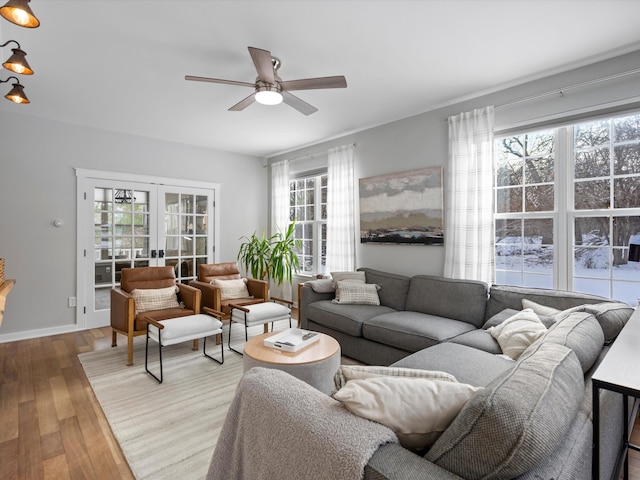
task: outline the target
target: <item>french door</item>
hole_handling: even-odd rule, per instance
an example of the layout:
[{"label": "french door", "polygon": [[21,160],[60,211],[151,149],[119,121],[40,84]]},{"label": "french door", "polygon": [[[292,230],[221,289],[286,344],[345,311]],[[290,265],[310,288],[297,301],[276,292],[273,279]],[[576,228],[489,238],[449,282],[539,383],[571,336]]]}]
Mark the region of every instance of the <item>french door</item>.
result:
[{"label": "french door", "polygon": [[112,288],[119,285],[122,268],[169,265],[174,267],[178,281],[186,283],[197,277],[198,264],[215,262],[215,188],[161,185],[150,183],[88,178],[84,183],[85,226],[89,226],[81,259],[85,269],[79,269],[79,278],[84,277],[84,289],[78,288],[78,324],[87,328],[109,325],[110,292]]}]

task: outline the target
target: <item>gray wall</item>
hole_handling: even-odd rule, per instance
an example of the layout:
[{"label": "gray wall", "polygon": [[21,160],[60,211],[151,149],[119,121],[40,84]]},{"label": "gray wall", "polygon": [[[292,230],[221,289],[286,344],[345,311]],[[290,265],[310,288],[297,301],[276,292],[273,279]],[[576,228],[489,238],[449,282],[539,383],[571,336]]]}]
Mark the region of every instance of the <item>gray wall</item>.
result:
[{"label": "gray wall", "polygon": [[[617,79],[573,89],[564,89],[564,96],[557,93],[535,100],[505,105],[529,97],[639,68],[640,64],[640,50],[607,60],[491,93],[474,99],[456,103],[436,110],[270,158],[269,163],[286,159],[296,159],[309,155],[318,156],[333,146],[356,143],[355,157],[356,197],[358,189],[356,179],[432,166],[444,166],[445,175],[448,150],[448,129],[446,120],[449,116],[490,105],[496,106],[495,127],[498,132],[533,126],[557,124],[611,109],[640,108],[640,73]],[[378,245],[362,244],[358,242],[356,248],[357,267],[365,266],[408,275],[421,274],[442,275],[444,266],[444,247],[430,246]],[[294,284],[306,278],[298,277]]]},{"label": "gray wall", "polygon": [[[0,331],[0,342],[73,330],[76,323],[75,308],[67,308],[67,298],[76,295],[76,180],[74,168],[81,168],[204,181],[221,184],[221,200],[215,211],[220,217],[220,240],[217,249],[221,261],[235,260],[241,236],[267,228],[268,213],[264,200],[267,195],[267,171],[259,158],[167,142],[44,120],[21,114],[0,112],[0,166],[0,256],[6,260],[5,277],[18,280],[8,297],[4,318]],[[53,226],[53,219],[64,219],[64,224],[60,229]]]}]

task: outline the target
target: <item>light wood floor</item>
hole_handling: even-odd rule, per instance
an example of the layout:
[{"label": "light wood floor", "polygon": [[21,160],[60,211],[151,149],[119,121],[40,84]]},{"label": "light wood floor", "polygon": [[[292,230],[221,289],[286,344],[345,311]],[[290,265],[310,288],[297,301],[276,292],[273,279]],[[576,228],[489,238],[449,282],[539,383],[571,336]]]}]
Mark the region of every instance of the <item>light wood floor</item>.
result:
[{"label": "light wood floor", "polygon": [[[134,478],[88,382],[77,356],[81,352],[110,348],[112,331],[108,327],[80,332],[0,344],[0,479],[11,480],[50,479],[54,480],[77,479],[130,479]],[[640,453],[630,452],[630,480],[640,480]],[[636,421],[632,441],[640,445],[640,422]]]}]

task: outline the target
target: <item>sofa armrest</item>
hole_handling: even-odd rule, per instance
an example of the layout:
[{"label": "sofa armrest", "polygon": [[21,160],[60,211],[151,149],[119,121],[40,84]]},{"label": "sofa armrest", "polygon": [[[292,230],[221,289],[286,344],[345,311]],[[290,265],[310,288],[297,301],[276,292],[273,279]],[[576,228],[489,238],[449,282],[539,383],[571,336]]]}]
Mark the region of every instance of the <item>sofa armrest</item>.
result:
[{"label": "sofa armrest", "polygon": [[209,283],[196,280],[192,280],[189,285],[193,287],[198,289],[201,293],[201,300],[200,305],[201,309],[206,306],[214,310],[221,311],[221,292],[220,288],[214,286]]},{"label": "sofa armrest", "polygon": [[299,305],[299,324],[301,328],[308,329],[308,324],[309,322],[306,314],[307,306],[311,303],[322,300],[331,300],[335,298],[335,292],[321,293],[315,292],[309,285],[303,284],[300,289],[300,293],[298,301]]},{"label": "sofa armrest", "polygon": [[178,283],[177,285],[179,289],[180,297],[186,308],[194,311],[195,314],[199,314],[201,306],[201,292],[199,289],[189,285]]},{"label": "sofa armrest", "polygon": [[415,454],[395,443],[388,443],[378,448],[370,459],[365,467],[365,471],[364,480],[400,480],[411,478],[426,480],[462,480],[460,477]]},{"label": "sofa armrest", "polygon": [[119,288],[112,288],[110,295],[110,323],[112,327],[124,332],[133,331],[133,322],[135,318],[135,303],[132,295]]},{"label": "sofa armrest", "polygon": [[251,278],[247,278],[247,288],[250,295],[257,299],[261,299],[264,301],[268,301],[268,282],[261,280]]}]

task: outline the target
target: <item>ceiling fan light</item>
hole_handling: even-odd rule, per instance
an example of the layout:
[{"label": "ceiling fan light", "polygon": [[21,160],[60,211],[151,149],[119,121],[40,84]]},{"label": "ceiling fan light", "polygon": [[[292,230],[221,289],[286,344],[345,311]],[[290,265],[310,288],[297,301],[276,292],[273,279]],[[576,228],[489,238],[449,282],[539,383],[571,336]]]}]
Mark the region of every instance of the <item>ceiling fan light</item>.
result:
[{"label": "ceiling fan light", "polygon": [[19,74],[30,75],[34,73],[28,63],[26,59],[26,52],[18,48],[14,48],[16,49],[12,49],[13,53],[7,60],[7,61],[2,64],[4,68]]},{"label": "ceiling fan light", "polygon": [[5,96],[5,98],[15,103],[22,104],[29,104],[30,102],[26,96],[24,92],[24,87],[18,83],[14,83],[12,89]]},{"label": "ceiling fan light", "polygon": [[259,103],[266,105],[275,105],[279,104],[283,101],[283,97],[281,93],[274,88],[270,87],[261,87],[261,89],[255,93],[255,100]]},{"label": "ceiling fan light", "polygon": [[4,6],[0,7],[0,15],[12,23],[21,26],[29,28],[34,28],[39,27],[40,23],[33,13],[28,4],[30,0],[9,0]]}]

